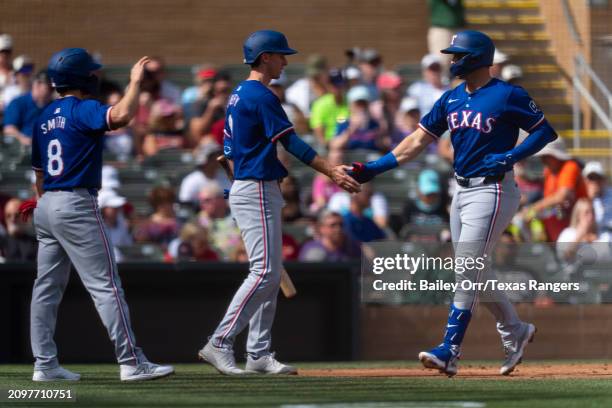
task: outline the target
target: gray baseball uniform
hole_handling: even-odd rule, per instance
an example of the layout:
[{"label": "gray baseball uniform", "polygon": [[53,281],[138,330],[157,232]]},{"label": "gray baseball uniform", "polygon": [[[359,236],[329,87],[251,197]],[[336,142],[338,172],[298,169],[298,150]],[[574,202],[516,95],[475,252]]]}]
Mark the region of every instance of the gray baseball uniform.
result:
[{"label": "gray baseball uniform", "polygon": [[72,191],[48,191],[39,199],[37,207],[34,212],[34,222],[39,242],[38,257],[38,274],[34,285],[31,306],[31,339],[36,369],[50,369],[58,366],[57,349],[54,339],[57,311],[69,278],[71,261],[89,293],[115,347],[117,361],[121,364],[139,363],[147,361],[142,351],[136,344],[130,321],[129,314],[111,245],[100,214],[95,193],[86,189],[76,189]]},{"label": "gray baseball uniform", "polygon": [[225,315],[211,338],[213,345],[220,348],[232,349],[235,337],[249,324],[249,334],[247,344],[247,352],[255,358],[269,353],[271,342],[271,330],[274,318],[282,268],[282,244],[281,211],[284,204],[278,181],[244,180],[236,180],[232,186],[229,199],[231,211],[240,229],[249,259],[250,272],[234,296]]}]

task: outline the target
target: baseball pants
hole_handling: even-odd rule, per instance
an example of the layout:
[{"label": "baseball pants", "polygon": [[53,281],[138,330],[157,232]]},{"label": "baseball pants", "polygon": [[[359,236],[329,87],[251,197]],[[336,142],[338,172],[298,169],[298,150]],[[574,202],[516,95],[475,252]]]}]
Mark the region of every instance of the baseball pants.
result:
[{"label": "baseball pants", "polygon": [[241,232],[249,260],[249,273],[234,296],[221,322],[211,338],[214,346],[232,350],[235,337],[249,324],[249,333],[247,343],[247,352],[255,358],[268,354],[271,346],[271,330],[274,318],[282,268],[282,244],[281,211],[284,204],[278,181],[236,180],[232,186],[229,199],[231,212]]},{"label": "baseball pants", "polygon": [[133,364],[146,361],[144,354],[136,344],[130,321],[128,308],[118,273],[113,251],[98,208],[97,197],[86,189],[76,189],[72,191],[46,191],[39,200],[34,213],[34,222],[39,243],[37,277],[34,283],[31,306],[31,343],[34,356],[36,369],[50,369],[58,366],[57,349],[54,339],[58,308],[69,279],[71,262],[75,267],[79,276],[92,298],[101,319],[115,348],[117,360],[120,364]]},{"label": "baseball pants", "polygon": [[514,179],[513,172],[508,172],[500,183],[484,184],[476,182],[474,186],[468,187],[458,186],[452,201],[450,215],[450,223],[452,239],[455,250],[455,257],[467,259],[481,257],[485,259],[484,268],[464,269],[461,273],[456,270],[456,281],[459,285],[454,295],[454,303],[457,308],[465,310],[469,309],[473,312],[480,298],[483,304],[496,318],[498,330],[503,339],[508,338],[521,323],[514,307],[504,292],[500,290],[480,292],[476,290],[466,290],[461,287],[461,283],[466,280],[473,282],[484,282],[488,279],[495,279],[495,273],[490,268],[491,252],[518,209],[520,198],[520,193]]}]

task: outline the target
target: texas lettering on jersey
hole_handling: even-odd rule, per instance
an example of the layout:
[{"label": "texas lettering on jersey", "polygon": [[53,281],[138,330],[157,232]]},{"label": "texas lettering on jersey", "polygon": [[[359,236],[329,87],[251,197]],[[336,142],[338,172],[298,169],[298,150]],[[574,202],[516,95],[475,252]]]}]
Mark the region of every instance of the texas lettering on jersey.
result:
[{"label": "texas lettering on jersey", "polygon": [[490,133],[493,129],[494,118],[488,116],[485,120],[483,125],[482,115],[483,116],[481,112],[467,111],[469,110],[464,110],[450,113],[447,117],[448,127],[451,132],[460,128],[470,128],[475,129],[483,133]]}]

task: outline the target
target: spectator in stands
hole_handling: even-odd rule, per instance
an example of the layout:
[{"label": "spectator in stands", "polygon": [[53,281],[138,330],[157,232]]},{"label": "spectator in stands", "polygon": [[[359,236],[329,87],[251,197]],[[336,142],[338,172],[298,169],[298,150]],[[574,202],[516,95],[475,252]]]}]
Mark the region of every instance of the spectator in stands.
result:
[{"label": "spectator in stands", "polygon": [[4,217],[6,224],[6,235],[0,237],[0,255],[7,261],[32,261],[36,260],[37,250],[37,242],[31,222],[26,223],[22,222],[19,212],[19,207],[22,201],[18,199],[11,199],[4,205]]},{"label": "spectator in stands", "polygon": [[8,106],[12,100],[31,91],[32,83],[31,79],[34,68],[34,64],[31,59],[31,58],[25,55],[20,55],[14,59],[13,63],[14,79],[14,83],[5,87],[0,96],[0,105],[2,106],[2,110]]},{"label": "spectator in stands", "polygon": [[578,199],[587,197],[586,185],[581,175],[580,165],[567,154],[562,138],[550,143],[535,155],[540,157],[545,167],[544,172],[544,187],[543,198],[531,205],[524,208],[522,212],[523,219],[528,222],[536,216],[543,220],[548,240],[556,241],[561,231],[569,225],[570,217],[574,204]]},{"label": "spectator in stands", "polygon": [[[317,172],[313,180],[312,187],[312,202],[310,207],[310,211],[316,214],[322,209],[326,207],[329,201],[334,194],[343,191],[340,187],[339,187],[328,177]],[[327,157],[330,165],[335,166],[339,165],[343,163],[344,154],[342,150],[338,149],[331,149]]]},{"label": "spectator in stands", "polygon": [[12,58],[13,42],[12,37],[8,34],[0,34],[0,94],[4,89],[5,87],[13,83],[12,62]]},{"label": "spectator in stands", "polygon": [[[366,188],[369,194],[370,200],[369,204],[363,212],[368,217],[372,219],[381,229],[387,228],[389,216],[388,201],[382,193],[377,192],[373,192],[373,185],[368,184]],[[344,216],[350,212],[351,204],[351,195],[344,191],[340,191],[333,194],[329,200],[327,207],[327,210],[338,213]]]},{"label": "spectator in stands", "polygon": [[490,76],[498,79],[502,79],[502,71],[504,67],[509,61],[508,55],[502,52],[498,49],[495,50],[493,61],[493,65],[489,69]]},{"label": "spectator in stands", "polygon": [[415,82],[408,87],[407,91],[407,95],[416,98],[419,103],[419,109],[422,115],[424,115],[430,112],[435,102],[441,97],[443,93],[449,89],[448,85],[444,84],[442,74],[442,58],[439,50],[434,54],[428,54],[423,57],[421,61],[422,74],[423,79]]},{"label": "spectator in stands", "polygon": [[347,82],[347,88],[349,89],[353,87],[361,84],[362,78],[360,69],[356,66],[350,65],[344,68],[343,72]]},{"label": "spectator in stands", "polygon": [[364,212],[369,208],[371,199],[373,194],[371,183],[367,183],[361,185],[362,189],[361,192],[351,195],[350,208],[348,213],[343,216],[344,229],[350,239],[361,242],[368,242],[387,238],[385,232],[370,218]]},{"label": "spectator in stands", "polygon": [[223,144],[223,133],[226,107],[231,91],[230,78],[228,74],[221,72],[216,75],[213,81],[212,91],[206,101],[195,102],[200,106],[195,112],[188,125],[192,145],[196,146],[202,143],[206,143],[213,141],[221,145]]},{"label": "spectator in stands", "polygon": [[402,94],[401,90],[402,84],[402,79],[395,71],[386,71],[379,75],[377,82],[377,86],[381,99],[373,100],[370,106],[370,111],[374,119],[380,123],[382,134],[391,135],[396,132],[396,121],[402,98]]},{"label": "spectator in stands", "polygon": [[182,114],[180,106],[165,99],[161,99],[154,102],[151,109],[149,120],[149,131],[145,136],[143,142],[142,151],[145,156],[152,156],[156,154],[161,150],[172,148],[182,148],[186,145],[182,130],[183,125],[182,118]]},{"label": "spectator in stands", "polygon": [[204,187],[212,183],[217,183],[223,189],[231,189],[231,184],[224,171],[220,166],[216,159],[222,152],[221,146],[215,142],[212,142],[199,146],[193,153],[196,169],[187,175],[181,182],[179,193],[179,202],[193,204],[195,208],[199,207],[200,201],[200,193]]},{"label": "spectator in stands", "polygon": [[330,141],[329,145],[331,149],[365,149],[379,151],[387,151],[390,146],[390,141],[388,136],[384,134],[380,126],[379,122],[372,118],[369,108],[371,94],[366,86],[362,85],[358,85],[350,89],[347,95],[347,100],[349,104],[349,116],[348,120],[338,125],[336,131],[336,136]]},{"label": "spectator in stands", "polygon": [[158,186],[153,188],[149,195],[149,202],[153,209],[153,214],[145,221],[135,229],[134,237],[137,242],[150,242],[159,244],[165,247],[174,239],[178,236],[179,228],[174,209],[175,197],[174,189],[168,187]]},{"label": "spectator in stands", "polygon": [[181,104],[187,116],[188,113],[188,106],[197,101],[207,100],[209,95],[212,90],[213,81],[217,74],[217,70],[210,64],[203,64],[203,65],[195,67],[194,72],[193,85],[187,88],[182,92],[181,99]]},{"label": "spectator in stands", "polygon": [[287,79],[284,73],[277,79],[272,79],[268,85],[271,91],[278,97],[281,102],[282,107],[286,114],[289,120],[294,126],[295,131],[300,134],[306,134],[309,130],[307,121],[304,115],[301,111],[298,106],[286,100],[285,88],[287,83]]},{"label": "spectator in stands", "polygon": [[164,60],[160,56],[150,57],[150,62],[147,63],[146,68],[146,73],[155,83],[159,84],[159,97],[167,100],[174,104],[180,104],[181,98],[181,89],[170,81],[166,79],[166,72]]},{"label": "spectator in stands", "polygon": [[595,215],[595,219],[600,231],[612,231],[612,189],[607,186],[607,179],[601,163],[596,161],[591,161],[586,164],[583,171],[583,175],[585,179],[587,194],[593,205]]},{"label": "spectator in stands", "polygon": [[[557,251],[560,258],[565,261],[569,262],[573,262],[578,251],[588,245],[598,243],[608,243],[612,242],[612,236],[609,231],[600,232],[596,223],[594,210],[591,201],[587,198],[579,198],[573,208],[569,226],[562,231],[557,240]],[[597,256],[597,260],[609,259],[609,245],[589,245]]]},{"label": "spectator in stands", "polygon": [[282,261],[297,261],[300,251],[300,246],[294,237],[284,232],[282,234]]},{"label": "spectator in stands", "polygon": [[[134,148],[134,141],[131,127],[127,126],[113,130],[107,131],[105,134],[105,139],[104,141],[106,150],[116,157],[117,160],[121,162],[127,162],[132,155]],[[121,91],[116,91],[114,92],[110,92],[106,100],[106,104],[110,105],[114,105],[120,101],[123,95]]]},{"label": "spectator in stands", "polygon": [[409,200],[404,204],[403,212],[404,224],[423,226],[446,225],[449,223],[449,214],[447,210],[448,199],[442,188],[439,174],[435,170],[429,169],[424,169],[418,176],[418,194],[415,200]]},{"label": "spectator in stands", "polygon": [[119,177],[119,173],[117,169],[113,165],[107,164],[102,165],[101,186],[102,189],[109,189],[116,190],[121,187],[121,183]]},{"label": "spectator in stands", "polygon": [[280,186],[282,196],[285,202],[285,205],[282,209],[282,218],[283,222],[291,223],[299,220],[303,218],[301,194],[299,184],[296,178],[290,175],[282,179]]},{"label": "spectator in stands", "polygon": [[411,97],[404,97],[401,101],[398,111],[394,119],[394,125],[390,135],[391,148],[393,148],[399,144],[404,138],[416,130],[421,117],[418,105],[418,99]]},{"label": "spectator in stands", "polygon": [[10,136],[15,138],[23,145],[31,145],[31,140],[35,122],[42,111],[52,99],[53,92],[46,72],[43,71],[37,74],[32,86],[31,92],[14,99],[5,110],[4,119],[4,132],[6,136]]},{"label": "spectator in stands", "polygon": [[241,239],[240,231],[230,213],[227,201],[224,198],[223,191],[216,182],[212,182],[205,185],[199,193],[200,205],[200,210],[193,222],[207,229],[208,233],[209,239],[214,248],[223,259],[229,259],[232,249]]},{"label": "spectator in stands", "polygon": [[335,69],[329,70],[330,92],[319,98],[313,103],[310,118],[310,125],[320,145],[325,146],[334,138],[338,124],[344,123],[349,118],[349,109],[345,99],[346,84],[346,80],[341,70]]},{"label": "spectator in stands", "polygon": [[366,86],[370,94],[370,100],[374,100],[379,98],[379,92],[377,86],[377,79],[380,73],[382,66],[382,58],[378,51],[370,48],[366,48],[359,51],[356,57],[361,74],[361,83]]},{"label": "spectator in stands", "polygon": [[[428,0],[428,4],[430,15],[430,25],[427,36],[429,54],[438,54],[441,49],[448,47],[454,34],[462,29],[466,25],[464,8],[462,0]],[[446,73],[450,64],[451,54],[444,54],[442,62],[444,72]],[[430,111],[426,110],[424,114]]]},{"label": "spectator in stands", "polygon": [[103,220],[111,242],[114,248],[114,251],[117,262],[121,262],[123,257],[118,247],[125,246],[133,245],[133,238],[130,232],[130,226],[123,209],[127,202],[125,197],[118,195],[113,189],[101,189],[98,193],[98,202]]},{"label": "spectator in stands", "polygon": [[182,227],[180,234],[180,240],[181,242],[178,248],[178,260],[203,261],[219,261],[219,256],[210,245],[208,232],[206,228],[196,223],[187,223]]},{"label": "spectator in stands", "polygon": [[345,261],[360,257],[360,250],[359,246],[356,242],[349,239],[343,229],[343,219],[341,215],[337,213],[328,211],[322,211],[319,216],[317,222],[315,239],[304,244],[299,254],[299,260],[309,262],[334,262]]},{"label": "spectator in stands", "polygon": [[327,60],[322,55],[314,54],[309,56],[306,65],[305,77],[299,79],[286,89],[286,100],[299,108],[306,118],[311,117],[311,107],[314,101],[326,94],[327,90]]},{"label": "spectator in stands", "polygon": [[527,162],[522,161],[515,164],[514,169],[515,180],[521,194],[521,206],[532,204],[542,198],[542,191],[543,189],[542,180],[529,175],[526,168]]}]

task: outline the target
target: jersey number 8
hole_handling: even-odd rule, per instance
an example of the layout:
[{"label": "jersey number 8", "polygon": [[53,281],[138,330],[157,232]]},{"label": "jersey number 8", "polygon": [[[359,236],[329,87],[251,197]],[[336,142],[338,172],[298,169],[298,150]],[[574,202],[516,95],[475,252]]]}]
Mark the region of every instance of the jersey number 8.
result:
[{"label": "jersey number 8", "polygon": [[60,142],[57,138],[50,141],[48,146],[47,153],[48,158],[47,169],[48,174],[52,176],[56,176],[60,175],[63,171],[64,165],[62,158],[62,147]]}]

